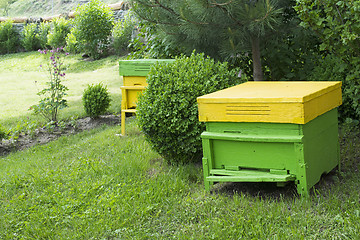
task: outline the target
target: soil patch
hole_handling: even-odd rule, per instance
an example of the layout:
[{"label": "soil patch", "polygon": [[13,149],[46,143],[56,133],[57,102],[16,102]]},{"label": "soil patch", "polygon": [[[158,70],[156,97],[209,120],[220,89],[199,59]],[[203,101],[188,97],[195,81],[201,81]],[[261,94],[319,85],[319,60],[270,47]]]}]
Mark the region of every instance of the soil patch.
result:
[{"label": "soil patch", "polygon": [[38,144],[44,144],[54,140],[60,137],[60,136],[74,134],[85,130],[89,130],[103,125],[120,125],[120,115],[103,115],[95,119],[92,119],[89,117],[78,119],[70,123],[66,123],[65,126],[60,127],[56,126],[51,131],[45,128],[40,128],[35,130],[33,134],[29,135],[27,134],[22,134],[15,140],[2,140],[0,143],[0,156],[3,156],[15,151],[23,150]]}]

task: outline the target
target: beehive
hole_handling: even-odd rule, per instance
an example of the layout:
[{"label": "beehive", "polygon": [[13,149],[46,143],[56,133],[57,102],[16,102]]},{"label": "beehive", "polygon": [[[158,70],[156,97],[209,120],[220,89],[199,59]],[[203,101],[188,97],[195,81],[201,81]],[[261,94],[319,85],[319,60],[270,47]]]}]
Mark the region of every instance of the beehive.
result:
[{"label": "beehive", "polygon": [[147,85],[146,78],[150,70],[151,66],[157,63],[170,63],[174,61],[174,59],[139,59],[135,60],[119,60],[119,73],[123,78],[123,86],[121,86],[122,95],[121,110],[121,129],[123,135],[125,135],[125,113],[136,113],[136,106],[138,95],[142,93],[145,89]]},{"label": "beehive", "polygon": [[299,194],[307,196],[310,188],[319,181],[321,175],[330,171],[339,164],[339,154],[337,112],[336,107],[341,104],[341,82],[248,82],[237,86],[206,95],[198,98],[199,119],[206,123],[206,130],[202,135],[204,156],[203,161],[205,187],[208,191],[212,182],[276,182],[280,185],[290,181],[295,181]]}]

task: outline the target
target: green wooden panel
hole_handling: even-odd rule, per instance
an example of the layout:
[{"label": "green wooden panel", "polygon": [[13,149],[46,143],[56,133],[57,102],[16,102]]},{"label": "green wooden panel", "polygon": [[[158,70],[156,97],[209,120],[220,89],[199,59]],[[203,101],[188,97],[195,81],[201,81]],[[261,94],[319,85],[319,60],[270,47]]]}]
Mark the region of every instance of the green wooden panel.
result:
[{"label": "green wooden panel", "polygon": [[284,135],[269,135],[271,134],[263,135],[253,135],[234,133],[220,133],[204,132],[200,136],[204,139],[214,139],[221,140],[238,141],[259,142],[302,142],[302,140],[303,136],[301,135],[296,136]]},{"label": "green wooden panel", "polygon": [[292,136],[301,134],[301,125],[296,124],[276,123],[259,123],[237,122],[206,122],[206,128],[208,132],[232,133],[238,133],[248,135],[256,135],[258,134],[263,135],[267,134],[272,135],[290,135]]},{"label": "green wooden panel", "polygon": [[237,171],[217,170],[212,170],[211,173],[212,175],[207,177],[206,179],[207,181],[226,182],[284,182],[296,180],[294,175],[286,174],[287,175],[281,174],[274,174],[269,172],[261,171],[241,170]]},{"label": "green wooden panel", "polygon": [[242,168],[276,169],[284,169],[291,166],[287,163],[296,160],[293,143],[280,143],[258,142],[244,142],[220,140],[212,140],[213,162],[213,168],[225,168],[228,166],[238,166]]},{"label": "green wooden panel", "polygon": [[323,173],[327,173],[336,167],[339,163],[339,149],[337,115],[337,109],[334,109],[314,119],[306,124],[283,124],[261,123],[206,123],[207,131],[202,134],[204,155],[205,163],[207,170],[204,169],[204,175],[207,191],[213,182],[230,181],[237,181],[241,182],[248,181],[264,181],[277,182],[296,181],[298,193],[304,196],[308,196],[310,188],[314,186],[319,180]]},{"label": "green wooden panel", "polygon": [[170,63],[176,60],[172,59],[137,59],[135,60],[120,60],[119,63],[119,75],[122,76],[147,76],[149,71],[150,71],[151,66],[155,64],[156,63]]}]

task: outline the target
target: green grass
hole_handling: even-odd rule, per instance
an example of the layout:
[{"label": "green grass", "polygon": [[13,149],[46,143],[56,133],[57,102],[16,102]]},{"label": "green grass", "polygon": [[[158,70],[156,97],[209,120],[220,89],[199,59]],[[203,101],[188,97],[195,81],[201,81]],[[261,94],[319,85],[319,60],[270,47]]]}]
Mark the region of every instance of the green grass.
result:
[{"label": "green grass", "polygon": [[[37,52],[31,52],[29,53],[23,53],[4,55],[0,55],[0,84],[1,88],[0,97],[1,106],[0,123],[9,128],[20,121],[26,122],[39,121],[39,117],[33,115],[28,110],[30,106],[38,103],[40,97],[35,93],[44,88],[46,80],[48,82],[48,73],[43,69],[39,67],[46,62],[43,56]],[[107,86],[113,100],[109,111],[118,113],[120,111],[121,97],[121,92],[120,88],[122,80],[118,73],[118,61],[119,57],[112,56],[98,61],[83,61],[79,55],[70,55],[64,59],[67,67],[65,81],[63,82],[69,89],[67,99],[70,107],[60,111],[60,118],[65,119],[75,116],[80,117],[85,115],[81,99],[83,91],[88,84],[92,84],[100,82]]]},{"label": "green grass", "polygon": [[0,239],[357,239],[360,235],[359,174],[349,169],[340,178],[335,175],[331,185],[324,181],[318,185],[310,199],[303,199],[295,195],[292,186],[282,189],[270,187],[266,184],[229,184],[220,186],[211,194],[206,194],[203,189],[201,165],[175,166],[168,166],[149,146],[137,128],[135,121],[130,121],[127,128],[128,137],[117,137],[120,126],[104,127],[72,136],[64,137],[45,145],[35,147],[0,158]]}]

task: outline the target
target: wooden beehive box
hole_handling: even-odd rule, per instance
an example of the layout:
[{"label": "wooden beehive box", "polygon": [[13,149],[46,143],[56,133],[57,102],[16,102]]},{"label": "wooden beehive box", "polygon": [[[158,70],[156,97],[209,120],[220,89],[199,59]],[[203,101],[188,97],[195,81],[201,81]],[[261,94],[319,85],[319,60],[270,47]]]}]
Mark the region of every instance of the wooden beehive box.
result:
[{"label": "wooden beehive box", "polygon": [[137,100],[139,95],[143,92],[148,84],[146,80],[148,74],[152,66],[157,63],[163,64],[170,63],[174,61],[174,59],[139,59],[135,60],[119,60],[119,75],[123,77],[123,86],[121,86],[122,95],[121,110],[121,118],[122,134],[125,135],[125,114],[128,113],[134,114],[136,111]]},{"label": "wooden beehive box", "polygon": [[323,173],[327,173],[339,164],[339,153],[337,111],[336,107],[341,104],[341,82],[248,82],[237,86],[203,96],[198,97],[199,119],[206,123],[206,130],[202,135],[204,157],[203,162],[205,189],[210,190],[211,183],[218,182],[275,182],[280,185],[293,180],[297,186],[298,193],[305,196],[309,195],[309,189],[317,183]]}]

